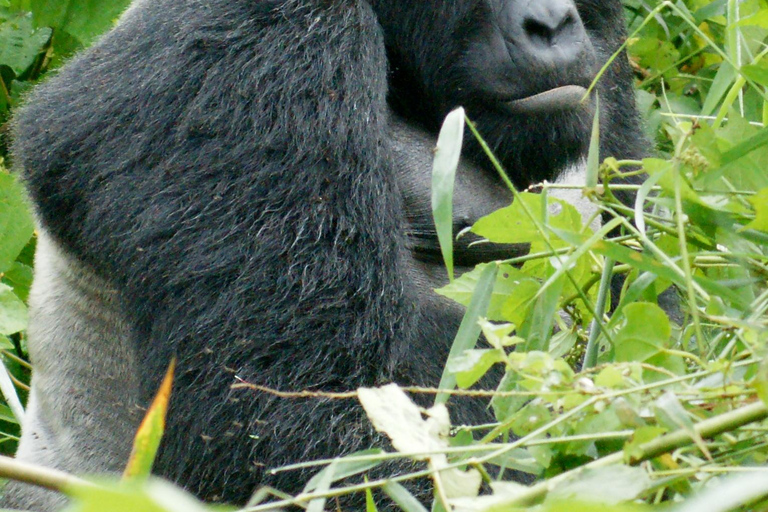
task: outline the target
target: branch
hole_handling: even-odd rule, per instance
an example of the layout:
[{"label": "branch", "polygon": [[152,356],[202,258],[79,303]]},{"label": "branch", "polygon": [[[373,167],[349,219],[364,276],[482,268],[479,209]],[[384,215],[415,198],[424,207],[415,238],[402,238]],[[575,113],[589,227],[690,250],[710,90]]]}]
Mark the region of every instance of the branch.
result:
[{"label": "branch", "polygon": [[10,457],[0,456],[0,477],[14,480],[34,485],[55,491],[64,492],[73,487],[96,487],[94,484],[62,471],[18,460]]},{"label": "branch", "polygon": [[[617,452],[539,483],[499,505],[522,505],[536,502],[544,498],[548,492],[563,482],[577,477],[586,470],[618,464],[625,462],[630,465],[637,465],[660,455],[695,443],[689,432],[681,429],[643,444],[635,448],[637,455],[626,461],[624,451]],[[695,432],[703,438],[710,438],[723,433],[731,431],[748,424],[768,418],[768,409],[762,400],[715,417],[704,420],[694,425]]]}]

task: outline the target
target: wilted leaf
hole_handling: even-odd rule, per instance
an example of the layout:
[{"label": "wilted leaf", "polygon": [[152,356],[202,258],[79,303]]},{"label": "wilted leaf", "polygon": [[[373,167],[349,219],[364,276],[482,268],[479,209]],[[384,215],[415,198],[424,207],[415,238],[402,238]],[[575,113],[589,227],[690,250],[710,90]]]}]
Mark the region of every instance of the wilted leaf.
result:
[{"label": "wilted leaf", "polygon": [[165,429],[165,421],[172,388],[173,378],[175,367],[175,359],[173,359],[168,368],[166,374],[154,399],[137,431],[129,460],[123,475],[124,479],[129,480],[149,476]]},{"label": "wilted leaf", "polygon": [[[389,437],[395,449],[405,453],[438,452],[449,447],[447,439],[450,427],[448,412],[444,404],[437,404],[425,412],[427,419],[422,419],[420,410],[395,383],[378,388],[358,388],[358,397],[374,427]],[[439,470],[439,478],[445,493],[448,497],[474,496],[478,494],[482,480],[479,472],[473,469],[462,471],[456,468],[440,470],[448,465],[446,454],[437,453],[429,456],[420,455],[412,456],[415,460],[428,460],[433,469]]]}]

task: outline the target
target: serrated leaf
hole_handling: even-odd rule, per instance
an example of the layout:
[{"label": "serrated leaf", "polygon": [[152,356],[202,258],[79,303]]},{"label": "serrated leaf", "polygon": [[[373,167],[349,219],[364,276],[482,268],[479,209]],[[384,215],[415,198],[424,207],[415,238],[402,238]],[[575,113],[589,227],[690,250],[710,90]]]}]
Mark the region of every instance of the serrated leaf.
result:
[{"label": "serrated leaf", "polygon": [[[484,316],[493,321],[505,321],[520,324],[524,319],[527,311],[526,307],[540,287],[540,283],[515,267],[505,264],[499,265],[496,279],[488,308]],[[451,299],[465,306],[469,306],[481,276],[489,264],[482,264],[476,266],[473,270],[464,273],[453,281],[445,286],[435,290],[438,294]]]},{"label": "serrated leaf", "polygon": [[580,231],[582,226],[582,216],[576,208],[567,202],[552,196],[547,197],[546,208],[544,208],[544,195],[524,192],[509,206],[500,209],[478,220],[472,227],[472,232],[495,243],[517,244],[532,243],[540,243],[544,235],[537,226],[547,226],[570,231]]}]

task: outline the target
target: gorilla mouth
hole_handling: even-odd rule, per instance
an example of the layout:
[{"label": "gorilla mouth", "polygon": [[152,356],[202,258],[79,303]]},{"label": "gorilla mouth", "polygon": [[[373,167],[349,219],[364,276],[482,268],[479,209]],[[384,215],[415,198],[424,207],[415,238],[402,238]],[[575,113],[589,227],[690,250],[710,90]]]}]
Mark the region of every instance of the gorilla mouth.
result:
[{"label": "gorilla mouth", "polygon": [[504,102],[507,109],[514,113],[542,113],[576,108],[583,105],[583,101],[587,94],[587,89],[578,85],[567,85],[558,87],[523,98]]}]

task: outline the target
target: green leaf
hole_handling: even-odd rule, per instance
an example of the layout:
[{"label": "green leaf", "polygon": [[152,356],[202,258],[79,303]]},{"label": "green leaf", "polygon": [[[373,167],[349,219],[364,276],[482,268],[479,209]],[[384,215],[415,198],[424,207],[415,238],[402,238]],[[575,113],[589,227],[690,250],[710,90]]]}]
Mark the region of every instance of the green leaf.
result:
[{"label": "green leaf", "polygon": [[539,222],[543,222],[542,211],[542,195],[523,192],[511,205],[496,211],[478,220],[471,229],[474,233],[496,243],[528,243],[538,240],[543,236],[526,210],[522,203],[526,205],[528,210]]},{"label": "green leaf", "polygon": [[[527,320],[523,324],[520,334],[526,341],[522,350],[529,351],[536,350],[549,351],[549,341],[552,335],[553,328],[561,295],[567,279],[565,274],[562,274],[549,285],[539,296]],[[554,268],[551,273],[555,273]]]},{"label": "green leaf", "polygon": [[[491,320],[511,322],[520,325],[527,314],[528,306],[540,287],[540,283],[519,269],[507,264],[500,264],[498,268],[496,280],[491,297],[491,301],[485,316]],[[466,272],[444,287],[437,289],[435,292],[468,307],[486,264],[476,266],[471,272]]]},{"label": "green leaf", "polygon": [[707,95],[701,110],[701,115],[706,116],[710,115],[718,108],[718,104],[728,91],[731,85],[737,77],[737,73],[731,65],[724,61],[718,68],[717,73]]},{"label": "green leaf", "polygon": [[486,373],[494,364],[505,361],[503,356],[497,349],[485,349],[481,350],[468,350],[464,352],[456,358],[449,359],[447,366],[449,371],[455,375],[457,383],[459,387],[465,389],[470,387],[486,374]]},{"label": "green leaf", "polygon": [[[474,348],[481,330],[478,320],[485,315],[489,305],[494,283],[495,283],[498,267],[494,264],[486,264],[483,269],[471,301],[463,318],[451,348],[448,359],[450,360],[465,351]],[[446,368],[443,373],[439,386],[440,390],[452,390],[456,384],[456,376]],[[435,404],[445,403],[450,395],[440,392],[436,397]]]},{"label": "green leaf", "polygon": [[[330,488],[334,478],[336,465],[336,461],[333,461],[330,465],[320,472],[319,477],[315,483],[317,492],[323,494],[327,493]],[[311,500],[307,508],[307,512],[323,512],[325,508],[326,498],[322,497]]]},{"label": "green leaf", "polygon": [[34,28],[32,17],[29,13],[17,13],[7,18],[0,13],[0,65],[9,66],[16,76],[20,75],[31,66],[51,36],[52,32],[49,28]]},{"label": "green leaf", "polygon": [[750,137],[740,141],[734,146],[722,154],[721,161],[722,166],[735,161],[759,149],[768,145],[768,128],[764,128]]},{"label": "green leaf", "polygon": [[685,370],[684,362],[679,356],[666,354],[664,349],[668,347],[670,342],[671,328],[669,320],[666,314],[658,305],[650,303],[636,303],[625,306],[624,311],[626,322],[613,338],[615,345],[615,361],[638,361],[666,368],[678,374],[683,374]]},{"label": "green leaf", "polygon": [[12,266],[19,254],[29,241],[34,231],[34,223],[28,207],[25,192],[14,176],[6,173],[0,164],[0,272],[4,272]]},{"label": "green leaf", "polygon": [[4,284],[0,283],[0,334],[8,335],[16,333],[26,329],[28,320],[27,307],[15,293],[12,288]]},{"label": "green leaf", "polygon": [[578,478],[571,479],[553,489],[548,495],[547,500],[560,501],[568,499],[594,503],[617,504],[635,499],[652,487],[653,483],[645,469],[637,467],[631,467],[623,465],[614,465],[614,466],[591,469],[587,469],[580,474]]},{"label": "green leaf", "polygon": [[539,475],[544,470],[544,466],[540,462],[537,456],[534,456],[533,449],[538,447],[532,447],[529,449],[518,448],[506,451],[502,454],[487,461],[487,463],[510,469],[535,475]]},{"label": "green leaf", "polygon": [[591,137],[586,168],[586,186],[594,189],[597,185],[600,161],[600,126],[599,122],[600,114],[600,108],[599,95],[596,93],[595,102],[595,112],[593,118]]},{"label": "green leaf", "polygon": [[[348,459],[355,458],[355,459],[368,456],[375,456],[384,453],[381,449],[375,448],[373,449],[358,451],[341,458],[336,459],[334,468],[332,472],[332,482],[336,481],[369,471],[383,463],[379,460],[345,460]],[[325,478],[324,474],[326,470],[324,469],[312,477],[303,489],[303,493],[308,493],[317,489],[318,482]]]},{"label": "green leaf", "polygon": [[17,262],[15,262],[7,271],[2,274],[2,282],[12,287],[15,293],[22,301],[26,302],[29,294],[33,276],[33,271],[30,266]]},{"label": "green leaf", "polygon": [[554,197],[547,197],[546,210],[544,206],[544,195],[522,192],[512,204],[478,220],[472,228],[473,232],[495,243],[517,244],[541,242],[543,234],[537,226],[537,223],[542,226],[548,225],[553,227],[570,231],[580,231],[582,226],[582,216],[573,205]]},{"label": "green leaf", "polygon": [[[524,396],[511,396],[495,395],[491,400],[491,406],[498,422],[504,422],[521,408],[526,403],[530,400],[530,397]],[[507,371],[498,386],[496,391],[500,392],[523,391],[520,387],[520,377],[518,373],[513,371]]]},{"label": "green leaf", "polygon": [[526,278],[518,281],[516,286],[508,293],[501,307],[501,315],[503,319],[518,325],[522,325],[527,317],[536,297],[542,285],[537,280],[530,278]]},{"label": "green leaf", "polygon": [[625,444],[624,449],[625,459],[630,460],[643,456],[645,452],[641,449],[643,445],[665,434],[668,430],[665,428],[657,426],[642,426],[636,429],[631,439]]},{"label": "green leaf", "polygon": [[432,193],[431,200],[433,216],[443,257],[448,273],[449,280],[453,281],[454,277],[453,265],[453,207],[452,203],[456,172],[460,160],[464,129],[465,116],[463,108],[459,108],[448,114],[444,122],[439,135],[436,148],[432,174]]},{"label": "green leaf", "polygon": [[763,65],[745,65],[740,68],[741,73],[751,80],[759,84],[764,86],[768,85],[768,69]]},{"label": "green leaf", "polygon": [[755,219],[745,226],[744,229],[753,229],[768,233],[768,188],[762,188],[756,195],[749,198],[749,200],[755,209]]},{"label": "green leaf", "polygon": [[30,0],[30,9],[34,14],[35,23],[39,27],[49,27],[66,32],[77,38],[84,45],[88,45],[98,36],[112,27],[114,23],[129,4],[131,0],[114,0],[107,2],[100,0]]},{"label": "green leaf", "polygon": [[382,491],[394,501],[396,505],[400,507],[403,512],[427,512],[427,509],[404,487],[398,483],[389,481],[382,486]]},{"label": "green leaf", "polygon": [[64,510],[67,512],[171,512],[210,512],[214,511],[235,510],[229,507],[208,507],[189,494],[167,482],[155,479],[144,481],[133,481],[118,483],[104,483],[98,486],[78,486],[70,488],[67,493],[73,498],[73,503]]},{"label": "green leaf", "polygon": [[[372,491],[369,487],[365,489],[366,503],[366,512],[378,512],[378,509],[375,503]],[[365,480],[367,484],[367,477]]]},{"label": "green leaf", "polygon": [[616,361],[638,361],[642,362],[657,355],[668,342],[671,333],[671,329],[668,317],[657,305],[649,303],[635,303],[626,306],[625,311],[626,323],[614,337],[616,356]]},{"label": "green leaf", "polygon": [[[598,254],[629,265],[639,270],[651,272],[667,280],[675,283],[683,289],[688,288],[685,278],[664,264],[656,260],[654,256],[635,251],[616,243],[600,240],[589,249]],[[735,305],[742,309],[750,308],[750,304],[736,293],[721,284],[700,275],[695,275],[693,280],[709,293],[728,299]],[[587,241],[588,237],[580,234],[558,231],[557,235],[568,241],[573,245],[577,246]]]},{"label": "green leaf", "polygon": [[691,437],[708,460],[712,461],[712,457],[704,441],[696,431],[693,422],[682,405],[673,392],[667,391],[654,402],[654,407],[659,424],[670,430],[684,430]]}]

